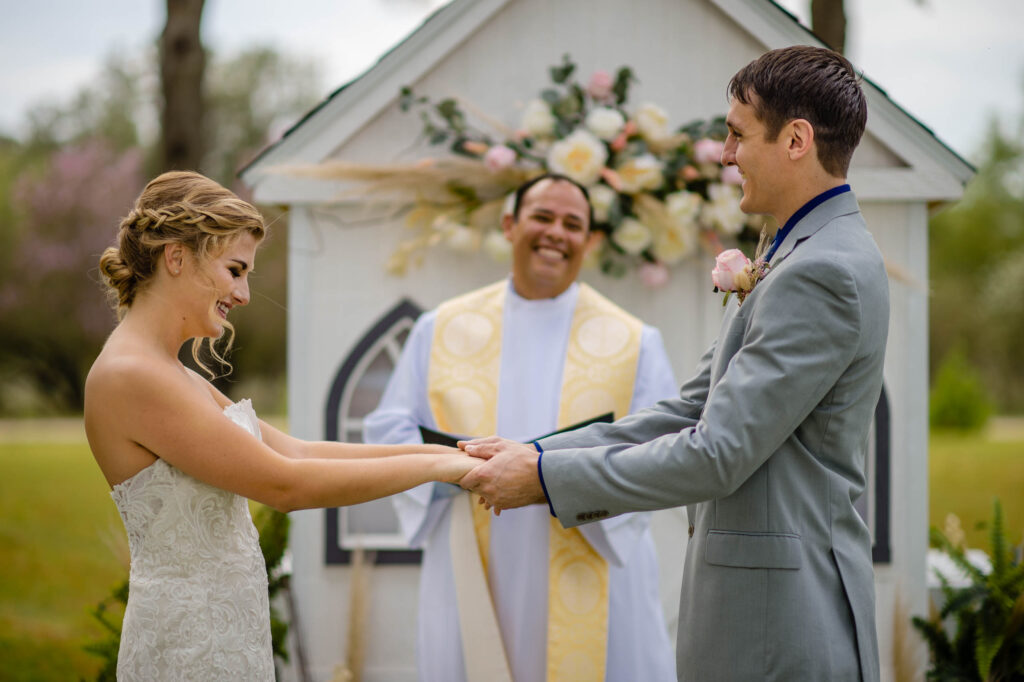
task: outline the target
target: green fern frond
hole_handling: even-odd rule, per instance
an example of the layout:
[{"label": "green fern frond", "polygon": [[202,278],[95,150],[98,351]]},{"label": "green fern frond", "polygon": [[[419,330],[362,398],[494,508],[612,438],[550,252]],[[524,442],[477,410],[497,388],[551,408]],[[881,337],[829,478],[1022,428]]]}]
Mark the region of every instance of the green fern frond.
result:
[{"label": "green fern frond", "polygon": [[1004,638],[1003,633],[993,634],[979,634],[975,642],[975,655],[977,662],[977,666],[978,674],[981,680],[988,680],[992,662],[1002,645]]},{"label": "green fern frond", "polygon": [[951,594],[948,595],[945,603],[940,611],[940,615],[943,619],[952,614],[957,613],[961,613],[970,608],[975,600],[984,599],[987,593],[987,588],[983,585],[972,585],[967,587],[959,589],[955,589],[951,588]]},{"label": "green fern frond", "polygon": [[985,573],[975,566],[969,561],[963,548],[953,544],[937,527],[932,527],[930,533],[931,543],[949,556],[958,567],[965,572],[972,582],[977,583],[983,583],[987,580]]},{"label": "green fern frond", "polygon": [[1003,514],[1000,500],[996,497],[994,504],[993,520],[990,531],[990,537],[992,561],[992,577],[998,580],[1008,568],[1010,552],[1003,528]]},{"label": "green fern frond", "polygon": [[1010,616],[1007,623],[1006,634],[1007,639],[1013,639],[1019,633],[1024,631],[1024,590],[1018,596],[1011,611]]},{"label": "green fern frond", "polygon": [[912,619],[912,624],[922,636],[931,651],[932,659],[936,664],[950,662],[953,658],[953,647],[940,620],[927,620],[915,615]]}]

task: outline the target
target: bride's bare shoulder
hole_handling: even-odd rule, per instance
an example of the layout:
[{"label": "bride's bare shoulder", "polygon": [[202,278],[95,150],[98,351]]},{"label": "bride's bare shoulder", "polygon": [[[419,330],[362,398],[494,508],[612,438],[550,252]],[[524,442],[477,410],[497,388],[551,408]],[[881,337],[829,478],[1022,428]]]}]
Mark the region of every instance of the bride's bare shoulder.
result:
[{"label": "bride's bare shoulder", "polygon": [[107,346],[94,361],[87,376],[85,388],[87,405],[91,396],[102,396],[109,398],[121,391],[138,388],[142,383],[154,380],[166,380],[174,371],[173,365],[158,356],[141,351],[116,352]]},{"label": "bride's bare shoulder", "polygon": [[128,339],[112,340],[105,345],[86,377],[84,410],[87,426],[90,421],[113,412],[123,424],[126,416],[145,410],[156,403],[166,406],[168,401],[173,402],[178,399],[190,399],[194,396],[195,388],[186,371],[174,357],[169,357]]},{"label": "bride's bare shoulder", "polygon": [[189,386],[181,373],[175,372],[172,362],[127,343],[118,348],[108,344],[93,363],[85,382],[84,425],[93,455],[111,486],[129,478],[154,460],[156,456],[140,444],[139,435],[152,428],[153,420],[159,413],[167,414],[167,408],[159,404],[162,398],[173,400],[172,395],[183,396]]}]

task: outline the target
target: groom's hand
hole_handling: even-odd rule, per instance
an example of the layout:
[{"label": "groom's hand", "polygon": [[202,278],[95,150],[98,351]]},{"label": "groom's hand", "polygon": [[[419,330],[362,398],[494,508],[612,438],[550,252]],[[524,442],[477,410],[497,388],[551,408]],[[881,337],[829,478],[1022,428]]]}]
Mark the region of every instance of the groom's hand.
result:
[{"label": "groom's hand", "polygon": [[470,441],[460,441],[458,446],[469,454],[487,461],[474,469],[461,479],[460,486],[481,495],[486,506],[493,509],[497,515],[503,510],[539,503],[547,503],[539,478],[537,466],[539,454],[534,446],[492,436],[487,438]]}]

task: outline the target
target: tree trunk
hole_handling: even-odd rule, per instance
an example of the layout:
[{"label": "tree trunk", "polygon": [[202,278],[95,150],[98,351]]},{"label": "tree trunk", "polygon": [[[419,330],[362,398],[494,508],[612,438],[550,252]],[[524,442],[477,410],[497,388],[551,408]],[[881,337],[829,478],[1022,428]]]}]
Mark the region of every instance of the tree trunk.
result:
[{"label": "tree trunk", "polygon": [[846,19],[844,8],[844,0],[811,0],[811,22],[814,33],[829,47],[841,53],[845,51]]},{"label": "tree trunk", "polygon": [[204,0],[166,0],[167,18],[159,43],[163,103],[162,118],[162,164],[164,170],[198,170],[203,153],[202,120],[204,111],[202,88],[205,58],[200,39],[200,27]]}]

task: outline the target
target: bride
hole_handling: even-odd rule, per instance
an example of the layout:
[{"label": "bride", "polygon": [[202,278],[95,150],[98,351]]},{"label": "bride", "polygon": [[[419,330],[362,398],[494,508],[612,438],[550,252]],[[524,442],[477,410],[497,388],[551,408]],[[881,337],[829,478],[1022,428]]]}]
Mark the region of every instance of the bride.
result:
[{"label": "bride", "polygon": [[429,481],[456,482],[479,461],[446,447],[424,445],[390,446],[301,441],[258,419],[247,400],[233,403],[207,380],[178,361],[178,350],[192,338],[194,358],[203,338],[211,344],[224,332],[231,309],[249,302],[248,281],[265,228],[256,209],[213,181],[193,172],[168,172],[151,181],[121,223],[116,244],[101,255],[100,270],[117,304],[119,321],[88,374],[85,396],[85,427],[92,452],[107,481],[127,531],[131,558],[130,589],[121,638],[117,674],[119,680],[214,679],[274,680],[265,568],[245,497],[284,511],[355,504],[398,492]]}]

